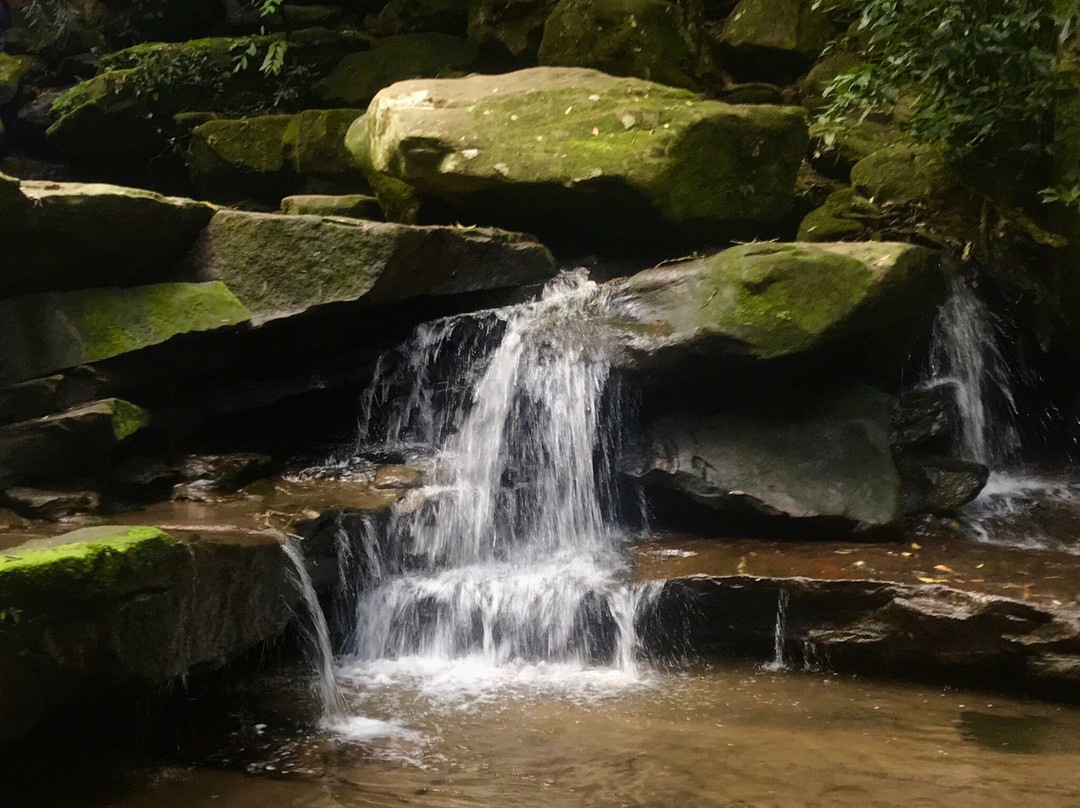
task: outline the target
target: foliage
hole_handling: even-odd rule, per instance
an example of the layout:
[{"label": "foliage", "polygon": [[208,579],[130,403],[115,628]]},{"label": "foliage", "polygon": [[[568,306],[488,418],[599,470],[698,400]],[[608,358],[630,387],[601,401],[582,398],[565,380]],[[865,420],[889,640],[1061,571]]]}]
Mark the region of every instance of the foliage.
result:
[{"label": "foliage", "polygon": [[867,57],[863,65],[836,78],[825,92],[830,104],[822,119],[825,125],[836,125],[854,115],[892,111],[901,100],[912,109],[904,124],[916,140],[947,143],[958,156],[977,151],[990,158],[1012,151],[1045,152],[1052,140],[1053,112],[1057,86],[1056,51],[1059,38],[1068,35],[1076,22],[1080,0],[1059,1],[1056,15],[1047,0],[866,0],[857,29]]}]

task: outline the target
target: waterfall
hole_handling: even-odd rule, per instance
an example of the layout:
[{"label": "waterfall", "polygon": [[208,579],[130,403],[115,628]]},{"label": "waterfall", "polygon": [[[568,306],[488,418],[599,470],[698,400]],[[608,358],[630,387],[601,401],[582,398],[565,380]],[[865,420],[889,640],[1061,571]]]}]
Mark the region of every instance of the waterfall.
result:
[{"label": "waterfall", "polygon": [[[378,578],[370,581],[357,606],[356,625],[345,652],[354,675],[374,665],[399,663],[407,671],[464,661],[493,668],[520,665],[562,666],[580,670],[602,668],[634,676],[636,669],[635,616],[645,591],[632,584],[614,509],[618,496],[612,457],[624,417],[617,385],[611,377],[607,349],[588,325],[607,304],[603,290],[580,273],[568,273],[550,283],[540,300],[464,321],[460,317],[422,327],[376,379],[364,402],[385,412],[361,419],[362,439],[370,446],[417,447],[429,440],[430,486],[418,494],[425,501],[394,517],[387,543],[398,551],[385,554]],[[456,339],[470,333],[457,374],[449,376],[440,368]],[[382,422],[381,434],[371,434],[374,423]]]},{"label": "waterfall", "polygon": [[780,589],[778,595],[776,616],[774,630],[774,639],[773,660],[764,666],[765,670],[777,672],[786,670],[788,666],[785,657],[785,643],[788,605],[789,601],[789,594],[787,590]]},{"label": "waterfall", "polygon": [[345,712],[345,700],[336,677],[329,629],[301,553],[292,540],[288,539],[283,545],[284,553],[291,562],[294,581],[306,608],[312,625],[305,626],[301,623],[303,635],[308,645],[314,669],[313,689],[320,702],[324,719],[340,718]]},{"label": "waterfall", "polygon": [[953,387],[961,419],[958,454],[963,458],[997,469],[1019,450],[1019,435],[1015,421],[1017,410],[1011,387],[1011,378],[999,341],[999,327],[993,314],[964,281],[956,278],[951,285],[950,295],[942,306],[934,323],[930,361],[929,384],[947,384]]}]

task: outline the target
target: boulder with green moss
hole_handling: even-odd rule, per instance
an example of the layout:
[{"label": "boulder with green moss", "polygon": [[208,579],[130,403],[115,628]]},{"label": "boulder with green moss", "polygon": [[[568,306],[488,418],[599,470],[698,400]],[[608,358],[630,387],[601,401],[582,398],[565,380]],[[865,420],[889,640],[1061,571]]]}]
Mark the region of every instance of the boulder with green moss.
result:
[{"label": "boulder with green moss", "polygon": [[353,122],[346,134],[345,144],[357,165],[363,173],[368,184],[378,201],[383,216],[386,220],[406,224],[417,224],[424,217],[425,199],[414,187],[388,174],[376,170],[371,161],[367,127],[367,114]]},{"label": "boulder with green moss", "polygon": [[804,242],[823,242],[856,241],[864,238],[873,231],[876,223],[881,220],[881,210],[868,200],[862,197],[851,187],[840,189],[829,195],[820,207],[812,211],[803,219],[798,232],[798,240]]},{"label": "boulder with green moss", "polygon": [[[665,415],[647,429],[648,436],[639,455],[623,463],[627,473],[648,489],[672,491],[684,509],[689,502],[720,512],[744,515],[749,511],[798,519],[829,519],[859,527],[881,526],[894,522],[902,515],[901,481],[889,443],[889,425],[894,403],[890,397],[860,383],[821,393],[776,399],[705,416],[686,412]],[[724,517],[719,513],[710,519],[723,531]]]},{"label": "boulder with green moss", "polygon": [[18,99],[23,90],[34,81],[43,77],[45,72],[45,66],[43,62],[30,56],[12,55],[0,51],[0,107]]},{"label": "boulder with green moss", "polygon": [[787,82],[806,71],[822,52],[836,33],[825,10],[826,4],[813,0],[741,0],[725,23],[721,41],[728,55],[723,65],[738,78]]},{"label": "boulder with green moss", "polygon": [[857,350],[872,352],[870,334],[903,332],[922,315],[931,317],[944,286],[936,254],[921,247],[901,243],[871,242],[826,244],[764,243],[738,246],[706,258],[655,268],[610,284],[611,292],[623,303],[626,319],[613,318],[612,327],[624,330],[623,342],[631,367],[657,368],[678,360],[710,355],[772,359],[817,350],[831,343],[861,335]]},{"label": "boulder with green moss", "polygon": [[154,527],[107,526],[88,528],[54,537],[34,538],[0,550],[0,741],[9,741],[27,731],[47,712],[70,705],[91,703],[122,689],[131,695],[151,693],[190,673],[217,668],[284,630],[299,595],[289,580],[287,562],[277,535],[220,534],[202,539],[189,534],[170,535]]},{"label": "boulder with green moss", "polygon": [[6,358],[0,369],[0,383],[9,384],[52,374],[57,371],[118,356],[165,342],[179,335],[239,325],[250,320],[250,314],[223,283],[170,283],[124,288],[106,288],[31,295],[0,301],[0,353]]},{"label": "boulder with green moss", "polygon": [[827,175],[845,181],[850,178],[853,167],[860,161],[881,149],[892,146],[915,147],[914,141],[892,122],[867,118],[862,120],[850,119],[838,124],[816,122],[811,125],[810,132],[813,147],[812,162],[816,169]]},{"label": "boulder with green moss", "polygon": [[668,85],[698,89],[700,85],[698,78],[703,69],[703,54],[699,37],[702,22],[696,13],[699,9],[692,3],[669,0],[561,0],[553,9],[545,24],[538,55],[540,63],[545,65],[594,68],[616,76],[632,76]]},{"label": "boulder with green moss", "polygon": [[0,222],[4,243],[5,271],[0,281],[0,299],[35,292],[153,282],[169,279],[174,265],[183,258],[213,213],[213,207],[202,202],[164,196],[149,191],[101,184],[23,181],[17,190],[26,201],[19,201],[9,183],[0,183],[0,211],[6,198],[22,215]]},{"label": "boulder with green moss", "polygon": [[173,122],[176,115],[187,112],[215,112],[233,116],[272,109],[285,114],[318,105],[314,86],[348,54],[370,48],[370,38],[354,33],[307,29],[287,36],[287,66],[276,75],[259,70],[270,49],[285,42],[284,34],[245,38],[211,38],[182,43],[146,43],[109,55],[102,63],[102,73],[75,86],[56,100],[52,109],[55,121],[47,132],[50,145],[67,157],[94,162],[156,156],[168,150],[178,131]]},{"label": "boulder with green moss", "polygon": [[534,59],[539,49],[545,23],[559,0],[472,0],[469,7],[468,31],[470,39],[482,43],[498,43],[514,56]]},{"label": "boulder with green moss", "polygon": [[363,173],[345,146],[345,133],[360,112],[354,110],[309,110],[294,116],[279,115],[237,119],[213,119],[192,129],[189,148],[185,157],[193,183],[200,193],[215,200],[232,202],[247,200],[275,203],[287,194],[362,191],[368,189]]},{"label": "boulder with green moss", "polygon": [[379,90],[399,81],[425,77],[444,77],[462,75],[476,63],[478,56],[477,44],[465,39],[438,33],[393,35],[377,41],[371,50],[351,54],[342,59],[318,86],[319,97],[326,103],[342,106],[366,106]]},{"label": "boulder with green moss", "polygon": [[957,177],[950,171],[942,148],[931,144],[917,144],[906,142],[877,149],[854,165],[851,171],[852,185],[863,195],[879,203],[906,204],[924,203],[942,199],[957,188]]},{"label": "boulder with green moss", "polygon": [[447,295],[520,286],[545,281],[557,271],[549,250],[527,236],[498,230],[455,227],[418,227],[361,220],[219,211],[205,231],[196,250],[197,267],[203,278],[224,281],[258,322],[289,316],[326,304],[359,301],[367,305],[389,304],[420,296]]},{"label": "boulder with green moss", "polygon": [[631,78],[618,78],[588,69],[545,67],[502,75],[402,82],[379,93],[369,108],[362,142],[350,131],[350,149],[379,172],[450,204],[461,220],[536,233],[547,242],[579,249],[626,253],[675,243],[721,241],[732,237],[775,234],[792,205],[796,174],[807,144],[806,121],[801,109],[770,106],[734,106],[708,100],[688,91]]},{"label": "boulder with green moss", "polygon": [[128,402],[114,398],[90,403],[64,412],[0,427],[0,485],[7,486],[22,482],[63,478],[93,477],[125,441],[148,424],[149,416],[146,411]]}]

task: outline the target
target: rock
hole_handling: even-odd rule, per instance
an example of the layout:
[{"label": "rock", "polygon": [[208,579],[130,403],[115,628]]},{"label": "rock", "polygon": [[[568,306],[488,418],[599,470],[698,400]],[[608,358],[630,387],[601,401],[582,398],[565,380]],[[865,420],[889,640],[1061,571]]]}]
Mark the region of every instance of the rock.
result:
[{"label": "rock", "polygon": [[539,49],[545,23],[559,0],[472,0],[469,7],[468,32],[470,39],[482,43],[499,43],[513,56],[535,59]]},{"label": "rock", "polygon": [[183,284],[179,283],[143,286],[126,289],[109,288],[33,295],[0,301],[0,354],[7,358],[0,370],[0,383],[16,383],[86,363],[106,359],[165,342],[181,334],[212,330],[246,323],[251,315],[223,283]]},{"label": "rock", "polygon": [[881,217],[881,210],[868,200],[858,195],[855,189],[848,187],[836,191],[829,195],[821,206],[807,214],[800,225],[797,238],[801,241],[810,243],[864,240],[869,230]]},{"label": "rock", "polygon": [[358,301],[371,305],[396,302],[422,295],[445,295],[512,287],[544,281],[556,272],[554,260],[545,247],[527,237],[498,230],[449,227],[419,227],[346,219],[247,213],[220,210],[205,231],[196,252],[198,270],[205,279],[222,279],[252,313],[256,323],[295,314],[328,303]]},{"label": "rock", "polygon": [[[185,255],[213,213],[212,206],[191,200],[166,197],[147,191],[102,184],[58,183],[23,181],[20,188],[26,202],[15,202],[22,215],[0,222],[0,231],[13,228],[3,235],[8,270],[0,280],[0,298],[39,292],[156,282],[169,279],[175,264]],[[5,186],[0,184],[0,206],[4,205]]]},{"label": "rock", "polygon": [[289,215],[305,215],[330,216],[374,220],[378,221],[383,218],[382,211],[378,201],[375,197],[354,194],[341,196],[319,195],[297,195],[284,198],[281,203],[281,213]]},{"label": "rock", "polygon": [[951,513],[975,499],[985,486],[989,477],[989,469],[984,465],[939,455],[932,455],[914,452],[903,452],[896,458],[903,484],[903,507],[905,514],[929,513],[942,514]]},{"label": "rock", "polygon": [[962,429],[962,418],[959,408],[955,383],[943,382],[931,385],[920,385],[906,389],[901,393],[892,422],[891,444],[895,447],[948,455],[953,447],[960,444]]},{"label": "rock", "polygon": [[860,334],[903,331],[923,313],[932,318],[935,301],[944,289],[936,253],[910,244],[872,242],[818,245],[771,243],[741,245],[705,258],[658,267],[608,284],[624,315],[611,319],[611,329],[621,332],[629,366],[654,369],[686,356],[746,355],[758,358],[774,358],[813,350],[836,340]]},{"label": "rock", "polygon": [[364,175],[344,145],[346,132],[359,113],[354,110],[311,110],[292,116],[268,116],[240,119],[214,119],[198,125],[192,130],[189,150],[185,157],[193,183],[204,194],[223,201],[258,200],[276,201],[290,193],[364,190],[367,186]]},{"label": "rock", "polygon": [[813,123],[810,128],[813,152],[811,157],[813,166],[825,175],[849,182],[853,166],[880,149],[890,146],[914,146],[914,141],[893,124],[867,118],[863,120],[847,120],[838,126],[820,122]]},{"label": "rock", "polygon": [[4,491],[4,499],[9,506],[18,513],[31,518],[52,521],[60,521],[81,513],[98,511],[100,504],[100,495],[93,491],[58,491],[16,487]]},{"label": "rock", "polygon": [[878,203],[910,204],[940,199],[951,191],[955,182],[948,171],[941,149],[932,145],[897,144],[878,149],[858,162],[851,170],[851,180],[854,187],[863,195]]},{"label": "rock", "polygon": [[856,385],[808,401],[804,395],[796,408],[759,405],[753,410],[738,410],[705,416],[683,413],[666,415],[648,429],[647,449],[626,469],[633,478],[648,487],[661,486],[716,510],[743,511],[748,509],[800,519],[830,517],[862,527],[890,524],[901,516],[900,479],[890,451],[888,426],[892,408],[892,399],[868,387]]},{"label": "rock", "polygon": [[417,78],[461,75],[477,62],[478,53],[477,46],[468,40],[443,34],[430,33],[393,36],[378,40],[372,49],[346,56],[317,88],[320,98],[327,103],[343,106],[366,106],[380,90],[399,81]]},{"label": "rock", "polygon": [[107,399],[54,415],[0,427],[0,484],[9,485],[16,482],[96,474],[103,462],[109,458],[123,442],[148,424],[149,416],[145,411],[121,399]]},{"label": "rock", "polygon": [[346,135],[345,144],[359,167],[377,199],[384,218],[388,221],[410,224],[418,224],[424,217],[425,205],[426,200],[410,185],[376,170],[371,162],[367,130],[367,114],[357,119],[350,127]]},{"label": "rock", "polygon": [[470,0],[390,0],[370,24],[372,29],[379,36],[422,32],[438,32],[462,36],[466,35]]},{"label": "rock", "polygon": [[0,424],[38,417],[57,411],[58,391],[63,381],[63,375],[54,375],[23,383],[0,388]]},{"label": "rock", "polygon": [[422,193],[446,200],[464,220],[535,232],[544,240],[581,249],[627,252],[642,248],[656,250],[667,240],[716,241],[735,236],[775,232],[792,205],[795,177],[807,144],[802,110],[769,106],[733,106],[707,100],[688,92],[635,79],[617,78],[587,69],[536,68],[503,75],[402,82],[377,94],[366,117],[367,143],[360,148],[351,132],[349,146],[358,159],[369,158],[374,170],[406,183]]},{"label": "rock", "polygon": [[[210,38],[181,43],[146,43],[110,55],[102,61],[102,73],[75,86],[56,100],[52,109],[55,121],[47,133],[50,146],[69,158],[95,162],[154,157],[166,151],[177,132],[172,122],[176,115],[186,112],[214,112],[233,117],[248,112],[263,99],[277,99],[276,109],[282,113],[298,111],[317,103],[313,86],[348,54],[368,49],[371,39],[354,32],[333,32],[321,28],[294,32],[288,39],[288,70],[276,75],[261,72],[259,68],[271,46],[282,40],[282,34],[243,38]],[[251,46],[256,52],[237,70],[237,54],[242,54]],[[310,85],[297,86],[295,77],[300,69],[310,76]]]},{"label": "rock", "polygon": [[24,87],[44,76],[45,70],[45,64],[38,59],[28,56],[14,56],[0,51],[0,107],[5,106],[18,98]]},{"label": "rock", "polygon": [[19,180],[0,173],[0,236],[5,236],[17,227],[25,226],[31,208],[31,204],[27,197],[22,194]]},{"label": "rock", "polygon": [[725,62],[725,67],[740,79],[763,79],[783,83],[806,71],[814,60],[818,58],[835,33],[826,13],[815,0],[741,0],[725,24],[721,41],[731,55]]},{"label": "rock", "polygon": [[388,466],[377,469],[373,483],[374,487],[378,489],[407,489],[420,487],[423,483],[423,473],[416,469],[408,466]]},{"label": "rock", "polygon": [[698,77],[702,71],[702,53],[698,42],[701,20],[693,3],[664,0],[560,0],[546,21],[538,54],[539,62],[545,65],[592,68],[617,76],[631,76],[667,85],[697,89],[701,86]]},{"label": "rock", "polygon": [[53,538],[30,541],[0,554],[0,620],[0,741],[9,741],[31,728],[46,711],[99,698],[122,688],[154,691],[190,673],[217,668],[284,630],[298,597],[290,583],[279,535],[219,534],[200,540],[192,538],[182,542],[154,527],[90,527]]},{"label": "rock", "polygon": [[179,464],[178,475],[185,483],[174,491],[174,498],[201,500],[209,494],[231,493],[269,473],[273,463],[272,457],[256,453],[232,453],[223,455],[199,455],[186,458]]}]

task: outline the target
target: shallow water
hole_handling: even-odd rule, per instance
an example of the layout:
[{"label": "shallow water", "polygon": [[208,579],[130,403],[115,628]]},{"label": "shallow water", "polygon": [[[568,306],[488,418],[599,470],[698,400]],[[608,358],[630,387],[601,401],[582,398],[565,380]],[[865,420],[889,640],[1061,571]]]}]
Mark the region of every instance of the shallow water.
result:
[{"label": "shallow water", "polygon": [[[778,673],[742,668],[647,675],[631,683],[554,670],[502,671],[497,682],[486,678],[480,662],[469,688],[441,689],[438,672],[400,666],[356,675],[347,687],[353,718],[334,729],[275,735],[274,727],[260,731],[272,744],[253,738],[247,747],[233,738],[230,757],[214,756],[215,768],[169,764],[141,769],[121,790],[104,797],[73,796],[54,805],[134,808],[213,805],[221,808],[367,806],[733,806],[949,806],[1022,804],[1031,808],[1076,805],[1080,792],[1080,709],[940,689],[880,684],[812,673]],[[460,683],[470,680],[464,667],[449,677]]]}]

